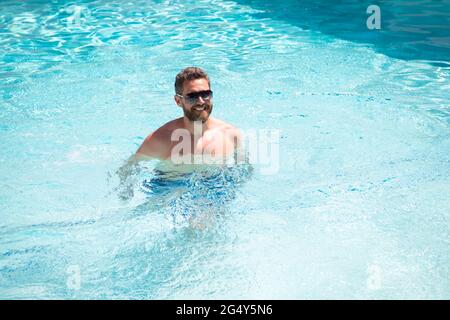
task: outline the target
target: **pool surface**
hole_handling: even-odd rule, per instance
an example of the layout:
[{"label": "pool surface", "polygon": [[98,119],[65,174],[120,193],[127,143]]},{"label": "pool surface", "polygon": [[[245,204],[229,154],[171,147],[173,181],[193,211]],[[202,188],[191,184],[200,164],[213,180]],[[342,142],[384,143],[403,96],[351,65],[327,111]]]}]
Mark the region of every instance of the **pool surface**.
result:
[{"label": "pool surface", "polygon": [[[256,0],[216,1],[7,1],[0,3],[0,299],[432,299],[450,299],[450,1],[374,1],[381,9],[381,30],[370,30],[366,28],[367,6],[360,1],[284,1],[274,4]],[[263,175],[260,165],[206,169],[168,177],[159,171],[156,161],[145,163],[133,183],[130,200],[119,197],[117,170],[152,130],[182,114],[173,102],[173,83],[176,73],[188,65],[202,66],[210,75],[215,96],[213,115],[244,130],[279,129],[279,171]]]}]

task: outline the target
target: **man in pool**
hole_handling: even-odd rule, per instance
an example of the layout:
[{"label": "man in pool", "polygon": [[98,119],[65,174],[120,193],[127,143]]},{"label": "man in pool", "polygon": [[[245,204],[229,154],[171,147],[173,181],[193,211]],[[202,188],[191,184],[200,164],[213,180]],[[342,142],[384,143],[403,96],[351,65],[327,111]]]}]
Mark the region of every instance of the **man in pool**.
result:
[{"label": "man in pool", "polygon": [[193,67],[188,67],[177,74],[175,82],[175,102],[183,111],[183,117],[168,122],[149,135],[131,158],[118,171],[120,179],[119,195],[124,200],[132,196],[134,180],[139,169],[137,163],[143,160],[155,159],[166,160],[173,164],[206,164],[229,161],[232,154],[234,164],[244,159],[241,147],[242,138],[239,130],[231,125],[210,116],[213,108],[213,96],[208,75],[201,68]]},{"label": "man in pool", "polygon": [[239,130],[223,121],[210,117],[213,107],[213,93],[211,89],[209,77],[205,71],[197,67],[188,67],[177,74],[175,81],[175,93],[174,98],[175,102],[183,111],[184,115],[165,124],[149,135],[147,137],[132,158],[132,162],[153,158],[170,160],[174,163],[184,163],[193,164],[204,163],[209,157],[220,158],[225,158],[234,153],[241,143],[241,136]]}]

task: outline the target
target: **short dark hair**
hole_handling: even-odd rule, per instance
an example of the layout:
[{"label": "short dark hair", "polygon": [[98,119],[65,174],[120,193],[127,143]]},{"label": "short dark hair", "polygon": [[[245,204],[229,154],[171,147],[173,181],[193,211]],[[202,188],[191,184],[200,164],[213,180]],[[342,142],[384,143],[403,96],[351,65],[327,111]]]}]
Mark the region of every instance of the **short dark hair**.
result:
[{"label": "short dark hair", "polygon": [[208,85],[210,86],[210,81],[208,76],[206,72],[202,69],[198,67],[187,67],[178,73],[175,80],[175,93],[178,94],[182,94],[183,89],[183,85],[186,80],[205,79],[208,81]]}]

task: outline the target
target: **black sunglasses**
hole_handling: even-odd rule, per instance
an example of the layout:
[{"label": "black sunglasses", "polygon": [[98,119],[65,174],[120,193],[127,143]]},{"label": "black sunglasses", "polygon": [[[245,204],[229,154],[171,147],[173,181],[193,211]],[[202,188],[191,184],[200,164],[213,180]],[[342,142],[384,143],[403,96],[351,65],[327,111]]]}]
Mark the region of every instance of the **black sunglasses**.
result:
[{"label": "black sunglasses", "polygon": [[202,99],[207,101],[211,99],[213,95],[213,91],[209,90],[205,90],[205,91],[194,92],[186,94],[185,96],[178,94],[176,94],[176,95],[185,99],[189,104],[193,104],[201,97]]}]

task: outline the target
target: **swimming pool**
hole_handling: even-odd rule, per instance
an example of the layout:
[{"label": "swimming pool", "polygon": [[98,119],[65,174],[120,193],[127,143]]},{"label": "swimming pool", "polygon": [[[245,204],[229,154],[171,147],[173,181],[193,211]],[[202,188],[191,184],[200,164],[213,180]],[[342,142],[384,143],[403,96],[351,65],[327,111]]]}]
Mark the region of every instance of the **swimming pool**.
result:
[{"label": "swimming pool", "polygon": [[[0,299],[48,298],[79,299],[184,299],[282,299],[343,298],[355,299],[450,298],[450,206],[449,73],[448,2],[393,5],[391,1],[380,2],[382,22],[381,30],[368,30],[365,23],[368,16],[361,2],[285,1],[278,5],[257,1],[59,1],[29,1],[22,3],[7,0],[0,4],[0,150]],[[122,201],[117,195],[117,168],[132,154],[150,131],[181,114],[173,102],[173,81],[178,70],[191,65],[201,66],[210,74],[215,95],[213,115],[246,130],[279,129],[280,169],[274,174],[262,174],[257,163],[252,173],[221,171],[207,177],[197,172],[172,187],[155,178],[152,161],[136,183],[132,200]],[[205,228],[193,228],[184,217],[198,211],[213,217],[213,223]]]}]

